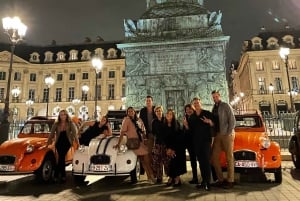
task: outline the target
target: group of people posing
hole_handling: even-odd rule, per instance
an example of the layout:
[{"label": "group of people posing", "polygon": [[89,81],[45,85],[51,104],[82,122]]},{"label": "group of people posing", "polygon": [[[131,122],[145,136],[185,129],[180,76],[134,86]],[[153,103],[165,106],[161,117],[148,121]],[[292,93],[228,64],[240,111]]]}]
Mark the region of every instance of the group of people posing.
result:
[{"label": "group of people posing", "polygon": [[[146,106],[141,109],[138,116],[133,107],[128,107],[126,111],[126,116],[123,120],[118,143],[113,146],[118,149],[126,134],[127,141],[132,138],[138,138],[140,142],[138,147],[131,150],[137,155],[142,166],[142,171],[145,172],[150,183],[162,183],[165,174],[168,178],[165,185],[169,186],[178,187],[182,184],[181,176],[187,172],[186,159],[186,150],[188,150],[192,172],[192,177],[189,183],[194,184],[199,188],[209,191],[212,185],[225,188],[233,188],[234,180],[234,165],[233,150],[235,119],[232,108],[229,104],[222,101],[219,91],[213,91],[211,95],[214,102],[213,108],[211,112],[202,108],[200,98],[195,97],[190,104],[185,105],[184,109],[185,115],[182,123],[178,121],[173,110],[169,109],[164,113],[163,106],[153,106],[153,99],[150,95],[146,97]],[[103,137],[113,135],[108,120],[105,116],[99,121],[86,122],[78,128],[80,134],[83,127],[89,126],[84,135],[91,135],[87,138],[69,134],[75,132],[71,124],[63,122],[71,122],[67,119],[67,112],[63,110],[59,114],[58,121],[53,127],[47,144],[52,144],[51,140],[56,132],[56,145],[59,156],[58,167],[55,176],[62,175],[63,180],[65,179],[64,160],[64,156],[74,140],[81,144],[88,145],[90,139],[101,134]],[[219,160],[221,151],[225,152],[227,163],[227,179],[224,179],[221,165]],[[130,175],[132,184],[137,182],[136,174],[136,170],[133,170]],[[199,166],[201,175],[198,178],[197,161]]]},{"label": "group of people posing", "polygon": [[[201,100],[197,97],[193,99],[191,104],[184,105],[185,115],[182,124],[176,119],[174,111],[170,108],[164,113],[162,106],[153,106],[153,99],[150,95],[146,97],[146,106],[141,110],[138,117],[133,107],[128,107],[127,112],[122,124],[119,141],[115,146],[117,149],[123,139],[124,134],[129,139],[138,137],[141,141],[139,148],[133,150],[140,160],[150,183],[162,183],[164,174],[169,177],[165,185],[177,187],[182,183],[180,176],[187,172],[186,163],[186,148],[189,154],[192,171],[192,178],[188,183],[195,184],[197,188],[202,188],[208,191],[211,190],[211,185],[224,188],[233,188],[234,180],[234,167],[233,148],[235,120],[233,110],[230,105],[222,101],[219,91],[213,91],[211,95],[214,102],[212,112],[203,109],[201,105]],[[226,156],[228,177],[224,179],[221,165],[219,160],[221,151],[224,151]],[[131,182],[136,184],[135,169],[131,175]],[[201,175],[198,178],[197,161],[199,165]]]}]

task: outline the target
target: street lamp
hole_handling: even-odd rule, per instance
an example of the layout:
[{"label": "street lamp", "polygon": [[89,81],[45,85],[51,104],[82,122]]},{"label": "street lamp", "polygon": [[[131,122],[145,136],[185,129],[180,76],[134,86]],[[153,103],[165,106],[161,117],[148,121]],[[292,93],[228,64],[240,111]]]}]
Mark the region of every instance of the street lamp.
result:
[{"label": "street lamp", "polygon": [[87,101],[87,94],[89,90],[89,86],[85,84],[82,86],[83,97],[82,95],[82,99],[84,102],[84,106],[85,104],[86,99]]},{"label": "street lamp", "polygon": [[18,87],[14,87],[11,91],[12,95],[14,100],[17,100],[21,92],[20,88]]},{"label": "street lamp", "polygon": [[[281,47],[279,52],[280,56],[284,61],[286,69],[286,71],[288,82],[288,92],[289,92],[293,91],[291,90],[291,86],[289,74],[288,65],[288,56],[290,52],[290,49],[288,48]],[[288,93],[290,98],[291,109],[291,113],[292,112],[296,111],[294,109],[294,105],[293,100],[292,93]]]},{"label": "street lamp", "polygon": [[270,91],[272,96],[273,108],[274,114],[276,114],[276,108],[274,98],[274,87],[272,83],[270,83],[269,87],[269,91]]},{"label": "street lamp", "polygon": [[97,83],[98,75],[102,68],[103,64],[100,58],[96,57],[95,56],[92,60],[92,65],[95,70],[96,74],[95,90],[95,108],[94,119],[96,120],[98,118],[97,109],[97,104],[98,94],[98,90],[97,90],[98,88]]},{"label": "street lamp", "polygon": [[47,86],[47,100],[46,113],[46,117],[48,117],[48,112],[49,98],[49,91],[51,90],[49,90],[52,85],[53,85],[55,80],[50,76],[52,75],[47,75],[45,78],[45,83]]},{"label": "street lamp", "polygon": [[33,105],[34,101],[32,100],[28,100],[24,103],[28,106],[27,113],[27,119],[29,119],[33,114],[31,106]]},{"label": "street lamp", "polygon": [[27,29],[26,25],[24,25],[18,17],[10,18],[11,17],[6,17],[2,19],[3,29],[4,27],[4,33],[8,36],[11,43],[11,51],[9,67],[8,76],[8,80],[7,84],[5,101],[4,110],[1,118],[0,129],[1,136],[0,137],[0,143],[8,139],[9,127],[8,117],[9,115],[9,97],[11,81],[12,68],[14,51],[17,44],[22,41]]}]

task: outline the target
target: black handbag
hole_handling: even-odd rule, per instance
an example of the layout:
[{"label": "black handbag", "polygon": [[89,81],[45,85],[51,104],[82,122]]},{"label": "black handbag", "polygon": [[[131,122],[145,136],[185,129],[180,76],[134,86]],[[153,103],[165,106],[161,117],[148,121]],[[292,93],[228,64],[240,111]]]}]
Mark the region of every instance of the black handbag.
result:
[{"label": "black handbag", "polygon": [[139,138],[128,138],[126,144],[127,148],[130,149],[138,149],[140,146],[140,142]]}]

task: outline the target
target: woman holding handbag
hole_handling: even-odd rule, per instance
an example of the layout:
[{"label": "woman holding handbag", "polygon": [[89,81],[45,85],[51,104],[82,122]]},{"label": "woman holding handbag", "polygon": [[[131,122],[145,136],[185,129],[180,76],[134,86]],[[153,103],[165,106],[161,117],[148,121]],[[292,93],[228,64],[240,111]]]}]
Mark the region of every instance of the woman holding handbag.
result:
[{"label": "woman holding handbag", "polygon": [[[127,115],[123,120],[121,128],[119,140],[117,145],[113,146],[117,149],[122,141],[124,135],[128,136],[127,137],[128,142],[131,141],[135,141],[138,139],[139,142],[137,147],[131,146],[133,147],[129,147],[129,149],[131,148],[133,152],[137,155],[147,175],[149,183],[155,183],[154,179],[153,172],[150,165],[150,159],[148,155],[148,151],[147,147],[144,143],[144,132],[145,130],[144,125],[141,119],[137,117],[136,113],[133,107],[128,107],[127,111],[126,112]],[[136,177],[134,178],[133,172],[135,173],[135,169],[134,171],[132,171],[131,178],[133,184],[137,181]]]}]

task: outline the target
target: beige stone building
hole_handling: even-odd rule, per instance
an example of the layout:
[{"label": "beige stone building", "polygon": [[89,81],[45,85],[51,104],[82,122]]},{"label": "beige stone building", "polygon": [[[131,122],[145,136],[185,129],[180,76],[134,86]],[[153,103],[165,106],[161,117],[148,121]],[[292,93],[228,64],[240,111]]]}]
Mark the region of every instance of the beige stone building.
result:
[{"label": "beige stone building", "polygon": [[[232,97],[232,105],[237,109],[245,110],[254,109],[259,109],[264,113],[277,113],[286,112],[292,110],[299,110],[300,108],[299,84],[300,70],[300,32],[291,29],[287,27],[285,30],[277,32],[269,32],[264,30],[250,40],[244,42],[240,62],[237,68],[232,68],[233,88],[233,93],[236,97]],[[280,56],[280,51],[281,47],[288,47],[290,51],[289,55],[283,59]],[[291,95],[288,91],[292,91]],[[290,81],[290,88],[288,84]]]},{"label": "beige stone building", "polygon": [[[90,42],[86,42],[82,44],[70,45],[59,45],[41,46],[17,45],[13,58],[11,80],[11,90],[9,93],[10,118],[25,119],[29,116],[38,115],[45,115],[48,107],[48,116],[56,115],[60,109],[67,109],[70,115],[75,115],[86,119],[94,117],[96,103],[98,116],[106,114],[108,110],[118,110],[124,105],[125,89],[125,58],[121,50],[116,47],[117,42],[109,42],[99,41],[94,43]],[[0,44],[0,108],[4,109],[4,103],[7,91],[9,65],[11,53],[9,44]],[[104,64],[101,70],[97,75],[91,61],[93,56],[99,56]],[[51,76],[54,80],[54,84],[48,88],[44,81],[47,76]],[[82,88],[84,85],[88,86],[88,92],[84,92]],[[96,93],[94,92],[97,88],[97,101],[95,101]],[[96,75],[98,76],[96,87]]]}]

